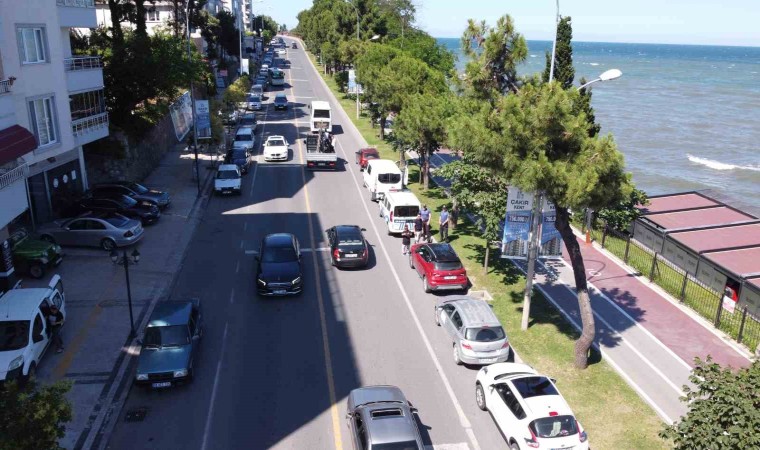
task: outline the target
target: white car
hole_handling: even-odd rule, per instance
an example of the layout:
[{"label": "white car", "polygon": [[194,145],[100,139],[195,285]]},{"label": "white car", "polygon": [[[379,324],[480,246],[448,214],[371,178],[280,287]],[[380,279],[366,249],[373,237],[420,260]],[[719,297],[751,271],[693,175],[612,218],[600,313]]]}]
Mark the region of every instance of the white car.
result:
[{"label": "white car", "polygon": [[214,192],[221,195],[230,194],[235,194],[240,195],[242,187],[242,179],[240,170],[236,164],[223,164],[218,167],[217,174],[214,183]]},{"label": "white car", "polygon": [[587,435],[574,416],[569,406],[557,389],[552,378],[538,374],[533,368],[525,364],[513,363],[498,363],[484,367],[478,372],[476,380],[476,401],[479,409],[490,412],[512,450],[534,448],[588,450],[589,446]]},{"label": "white car", "polygon": [[251,110],[258,111],[262,109],[262,100],[260,95],[255,95],[249,94],[247,102],[247,110]]},{"label": "white car", "polygon": [[289,151],[287,142],[283,136],[278,135],[274,135],[268,137],[264,145],[263,153],[265,161],[287,161]]}]

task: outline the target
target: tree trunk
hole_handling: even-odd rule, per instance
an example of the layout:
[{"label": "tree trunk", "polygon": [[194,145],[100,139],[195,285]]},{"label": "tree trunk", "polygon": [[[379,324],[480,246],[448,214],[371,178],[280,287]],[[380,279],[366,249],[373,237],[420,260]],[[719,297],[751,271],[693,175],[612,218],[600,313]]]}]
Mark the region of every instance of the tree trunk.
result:
[{"label": "tree trunk", "polygon": [[135,32],[136,35],[143,38],[147,38],[147,30],[146,17],[147,9],[145,5],[146,0],[134,0],[135,6],[135,23],[136,27]]},{"label": "tree trunk", "polygon": [[385,138],[384,131],[385,126],[386,124],[386,120],[387,114],[382,113],[380,119],[380,136],[381,140]]},{"label": "tree trunk", "polygon": [[429,185],[429,180],[430,176],[429,167],[429,158],[431,154],[430,149],[428,144],[424,150],[425,155],[424,156],[424,166],[422,174],[424,181],[424,189],[428,191]]},{"label": "tree trunk", "polygon": [[119,54],[123,50],[124,44],[124,36],[120,21],[123,20],[122,7],[119,3],[119,0],[108,0],[108,5],[112,21],[112,35],[114,51],[115,54]]},{"label": "tree trunk", "polygon": [[573,270],[582,324],[582,334],[575,344],[575,368],[583,369],[587,368],[589,351],[595,337],[595,322],[588,291],[585,266],[578,241],[570,226],[568,208],[556,205],[555,225],[562,238],[568,252]]},{"label": "tree trunk", "polygon": [[484,268],[484,272],[487,276],[488,270],[489,254],[490,248],[488,240],[486,238],[485,249]]},{"label": "tree trunk", "polygon": [[180,23],[183,21],[180,17],[180,7],[179,5],[182,0],[173,0],[173,6],[174,10],[173,13],[174,21],[173,25],[174,37],[179,39],[180,29]]}]

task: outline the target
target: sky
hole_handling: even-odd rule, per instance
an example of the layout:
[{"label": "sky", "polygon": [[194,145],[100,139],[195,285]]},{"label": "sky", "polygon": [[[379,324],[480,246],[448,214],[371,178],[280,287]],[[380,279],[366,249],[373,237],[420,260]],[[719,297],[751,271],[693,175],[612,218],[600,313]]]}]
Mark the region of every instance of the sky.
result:
[{"label": "sky", "polygon": [[[720,2],[713,0],[559,0],[560,15],[572,17],[573,37],[574,41],[724,45],[760,46],[760,0],[727,0]],[[492,25],[504,14],[510,14],[515,21],[517,30],[529,40],[552,40],[556,11],[556,0],[413,0],[417,8],[417,26],[435,37],[460,37],[468,18],[483,20]],[[291,28],[297,25],[297,13],[311,6],[312,0],[264,0],[264,13]]]}]

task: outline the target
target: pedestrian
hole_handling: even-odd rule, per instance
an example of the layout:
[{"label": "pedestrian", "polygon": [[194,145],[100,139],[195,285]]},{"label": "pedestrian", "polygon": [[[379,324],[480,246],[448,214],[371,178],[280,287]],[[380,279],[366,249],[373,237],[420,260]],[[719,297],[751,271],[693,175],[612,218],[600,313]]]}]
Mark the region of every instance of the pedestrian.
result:
[{"label": "pedestrian", "polygon": [[440,214],[439,220],[439,224],[440,242],[448,242],[449,214],[445,205],[444,205]]},{"label": "pedestrian", "polygon": [[408,225],[405,225],[402,234],[401,232],[402,242],[402,254],[406,255],[409,251],[409,248],[411,243],[411,239],[413,235],[412,231],[410,230]]},{"label": "pedestrian", "polygon": [[421,237],[423,229],[423,221],[419,212],[414,221],[414,226],[415,242],[418,243],[421,241]]},{"label": "pedestrian", "polygon": [[420,213],[423,223],[423,228],[422,239],[429,242],[430,240],[430,225],[431,213],[426,204],[423,204],[422,209]]},{"label": "pedestrian", "polygon": [[62,339],[60,335],[60,331],[63,324],[64,320],[63,314],[61,313],[56,305],[52,305],[49,310],[51,310],[47,317],[48,323],[52,331],[51,343],[56,349],[56,353],[60,353],[64,351],[63,343]]}]

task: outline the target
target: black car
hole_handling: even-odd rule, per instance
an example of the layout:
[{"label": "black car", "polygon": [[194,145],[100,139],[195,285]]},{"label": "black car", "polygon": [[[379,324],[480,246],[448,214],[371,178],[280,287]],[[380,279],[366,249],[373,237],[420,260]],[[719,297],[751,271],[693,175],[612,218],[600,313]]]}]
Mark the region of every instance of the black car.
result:
[{"label": "black car", "polygon": [[257,76],[256,81],[255,79],[255,84],[258,84],[262,86],[262,89],[266,91],[267,85],[268,85],[268,81],[266,77],[264,76]]},{"label": "black car", "polygon": [[161,214],[159,208],[155,203],[143,200],[138,201],[128,196],[120,194],[117,194],[111,197],[90,197],[83,199],[80,203],[81,208],[85,211],[90,211],[116,213],[132,218],[141,220],[142,224],[150,224],[155,222],[159,219]]},{"label": "black car", "polygon": [[292,49],[296,49],[298,48],[296,43],[294,41],[292,44]]},{"label": "black car", "polygon": [[238,125],[242,127],[251,127],[256,134],[256,126],[257,124],[256,113],[252,112],[247,112],[240,115],[238,119]]},{"label": "black car", "polygon": [[362,232],[366,230],[354,225],[339,225],[326,230],[330,249],[332,265],[341,268],[349,268],[366,267],[369,257],[369,248]]},{"label": "black car", "polygon": [[273,102],[275,111],[276,110],[280,110],[278,109],[287,110],[288,106],[288,101],[286,95],[282,93],[278,93],[275,97],[274,101]]},{"label": "black car", "polygon": [[267,296],[280,295],[294,295],[302,293],[303,285],[300,249],[298,241],[294,235],[286,233],[270,234],[263,238],[257,259],[256,280],[258,294]]},{"label": "black car", "polygon": [[253,161],[253,155],[245,149],[236,148],[238,149],[232,148],[234,149],[229,150],[225,158],[224,163],[227,164],[233,164],[237,165],[241,172],[241,173],[246,174],[248,171]]},{"label": "black car", "polygon": [[138,201],[149,201],[155,203],[159,208],[163,209],[169,206],[171,199],[168,193],[158,190],[148,188],[136,182],[124,181],[117,181],[108,183],[99,183],[92,188],[93,197],[104,197],[108,198],[121,194],[126,195]]}]

